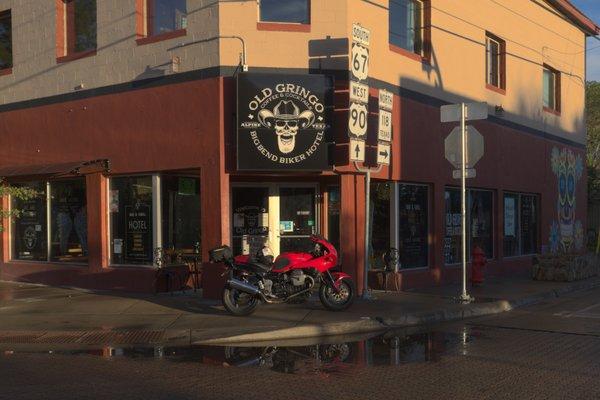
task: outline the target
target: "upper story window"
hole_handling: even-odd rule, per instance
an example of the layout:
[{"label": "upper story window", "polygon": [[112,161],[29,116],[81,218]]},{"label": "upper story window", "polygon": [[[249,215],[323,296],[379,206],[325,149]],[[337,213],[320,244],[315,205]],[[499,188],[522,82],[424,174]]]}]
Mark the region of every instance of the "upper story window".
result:
[{"label": "upper story window", "polygon": [[57,3],[56,30],[56,43],[57,57],[59,62],[67,61],[94,54],[97,47],[97,13],[96,0],[62,0]]},{"label": "upper story window", "polygon": [[0,75],[3,70],[9,70],[13,67],[12,52],[12,29],[11,12],[12,11],[8,10],[0,13]]},{"label": "upper story window", "polygon": [[545,111],[560,113],[561,100],[560,95],[561,92],[560,87],[560,72],[544,64],[543,73],[543,106]]},{"label": "upper story window", "polygon": [[424,55],[425,12],[424,1],[420,0],[390,0],[389,5],[389,40],[390,44],[397,47],[418,55]]},{"label": "upper story window", "polygon": [[288,23],[305,24],[310,24],[310,7],[309,0],[260,0],[259,8],[260,10],[260,21],[263,22]]},{"label": "upper story window", "polygon": [[488,88],[506,90],[506,52],[505,50],[506,46],[505,41],[489,33],[486,36],[486,83]]},{"label": "upper story window", "polygon": [[137,12],[138,16],[137,28],[138,44],[152,43],[158,40],[168,39],[185,35],[187,26],[187,9],[186,0],[137,0],[138,8]]}]

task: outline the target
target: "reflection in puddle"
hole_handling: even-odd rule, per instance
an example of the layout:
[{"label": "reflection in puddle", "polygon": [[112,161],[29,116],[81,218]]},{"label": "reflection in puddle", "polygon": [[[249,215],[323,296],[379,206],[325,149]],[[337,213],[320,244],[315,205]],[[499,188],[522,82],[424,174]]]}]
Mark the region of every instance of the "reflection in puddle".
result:
[{"label": "reflection in puddle", "polygon": [[481,337],[481,332],[478,328],[466,326],[457,332],[448,332],[434,331],[407,335],[391,332],[371,339],[355,342],[343,342],[287,347],[273,346],[253,347],[231,346],[184,346],[170,347],[166,346],[146,347],[115,347],[105,346],[97,349],[63,350],[42,352],[38,351],[3,351],[3,357],[9,357],[18,354],[44,353],[74,356],[83,355],[92,355],[109,359],[123,357],[128,358],[164,360],[170,362],[181,362],[200,363],[222,367],[243,368],[251,367],[289,374],[334,374],[365,367],[439,361],[443,355],[468,355],[473,339]]}]

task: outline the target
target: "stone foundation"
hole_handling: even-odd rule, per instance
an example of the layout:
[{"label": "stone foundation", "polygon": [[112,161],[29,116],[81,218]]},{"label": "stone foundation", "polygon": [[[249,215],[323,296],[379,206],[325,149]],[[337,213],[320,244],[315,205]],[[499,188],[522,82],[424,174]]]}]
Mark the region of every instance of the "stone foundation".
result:
[{"label": "stone foundation", "polygon": [[533,260],[532,273],[533,280],[546,281],[557,281],[570,282],[585,279],[600,275],[600,256],[591,253],[584,255],[569,255],[565,254],[536,256]]}]

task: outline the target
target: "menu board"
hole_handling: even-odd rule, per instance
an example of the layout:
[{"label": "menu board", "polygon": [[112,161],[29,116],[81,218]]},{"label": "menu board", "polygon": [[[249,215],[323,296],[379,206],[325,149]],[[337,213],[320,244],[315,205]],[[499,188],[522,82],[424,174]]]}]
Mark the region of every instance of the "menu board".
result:
[{"label": "menu board", "polygon": [[126,222],[125,260],[130,261],[152,261],[152,235],[151,220],[152,216],[150,206],[142,204],[134,206],[125,206]]}]

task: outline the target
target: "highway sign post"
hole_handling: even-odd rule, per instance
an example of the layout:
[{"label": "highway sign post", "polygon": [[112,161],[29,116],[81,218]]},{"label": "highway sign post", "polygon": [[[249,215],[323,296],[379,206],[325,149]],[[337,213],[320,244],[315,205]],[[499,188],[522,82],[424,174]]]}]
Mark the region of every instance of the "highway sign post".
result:
[{"label": "highway sign post", "polygon": [[486,119],[488,115],[488,108],[487,103],[463,103],[443,106],[440,111],[441,122],[460,122],[460,127],[456,127],[445,140],[445,157],[457,170],[453,171],[453,177],[461,180],[461,219],[462,241],[462,292],[459,298],[462,302],[468,303],[474,300],[467,292],[466,281],[467,274],[466,270],[467,256],[466,199],[466,179],[476,177],[476,172],[474,167],[484,154],[484,141],[482,135],[472,126],[466,126],[467,121]]}]

